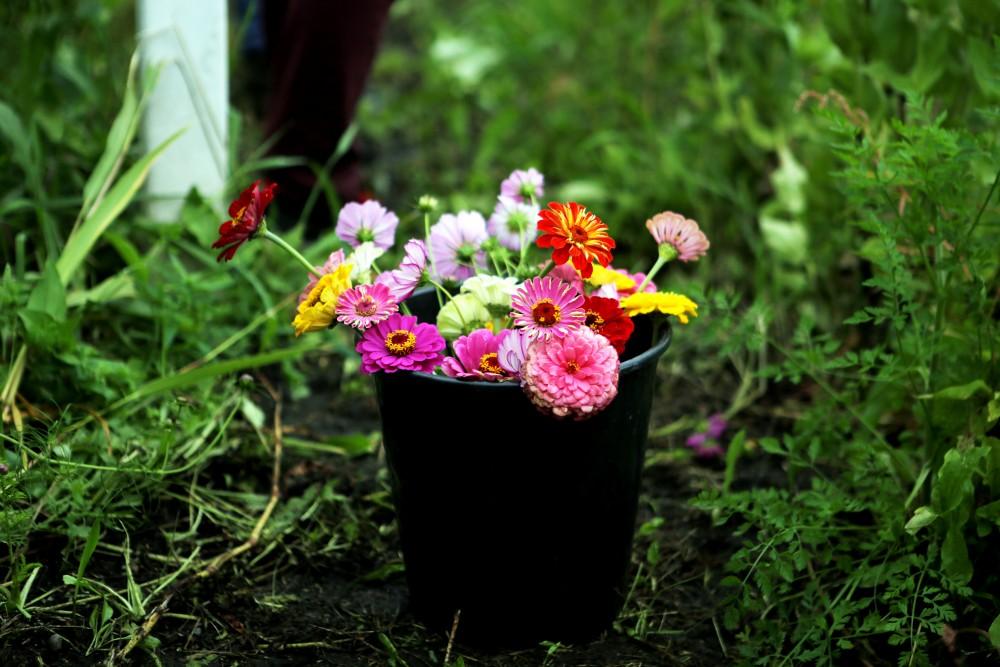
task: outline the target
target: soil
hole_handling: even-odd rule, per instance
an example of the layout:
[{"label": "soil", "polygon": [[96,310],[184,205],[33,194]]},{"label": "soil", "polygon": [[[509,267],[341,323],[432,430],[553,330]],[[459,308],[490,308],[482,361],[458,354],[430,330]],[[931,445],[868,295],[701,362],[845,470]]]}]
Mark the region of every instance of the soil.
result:
[{"label": "soil", "polygon": [[[155,655],[165,665],[235,664],[244,665],[441,665],[449,646],[447,634],[427,632],[410,613],[383,461],[377,452],[352,458],[329,456],[314,458],[290,453],[283,461],[282,505],[290,505],[321,485],[340,495],[337,522],[353,516],[353,541],[304,552],[299,541],[310,527],[294,523],[271,544],[233,559],[212,576],[179,588],[152,634],[158,644]],[[627,603],[612,629],[591,644],[569,646],[545,643],[523,651],[486,652],[456,643],[450,651],[451,664],[515,667],[540,665],[640,667],[726,664],[726,634],[721,629],[722,594],[714,587],[736,543],[726,529],[713,527],[709,517],[689,506],[689,500],[701,490],[718,486],[723,471],[719,462],[694,463],[682,453],[685,434],[649,442],[650,464],[644,472],[637,533]],[[285,403],[287,429],[298,436],[313,438],[378,430],[377,411],[372,396],[344,391],[334,374],[315,381],[311,397]],[[107,656],[85,652],[93,636],[85,614],[66,615],[66,624],[20,619],[21,631],[8,634],[8,645],[0,647],[0,664],[93,664]],[[652,424],[654,429],[688,410],[701,415],[712,399],[675,378],[659,388]],[[133,537],[135,569],[164,572],[164,563],[144,557],[146,553],[163,554],[169,548],[155,524]],[[268,488],[268,466],[235,461],[208,473],[221,479],[253,469],[258,489]],[[775,475],[769,464],[752,462],[736,483],[744,486]],[[207,536],[206,550],[221,551],[239,542],[232,536]],[[164,525],[176,521],[182,506],[155,508],[155,515]],[[121,561],[97,555],[90,568],[121,567]],[[130,657],[136,665],[151,662],[151,654],[139,647]],[[52,558],[61,558],[57,539],[44,547]],[[725,391],[726,380],[712,384],[714,391]],[[111,645],[121,648],[128,639],[120,636]],[[775,426],[756,424],[763,435]]]}]

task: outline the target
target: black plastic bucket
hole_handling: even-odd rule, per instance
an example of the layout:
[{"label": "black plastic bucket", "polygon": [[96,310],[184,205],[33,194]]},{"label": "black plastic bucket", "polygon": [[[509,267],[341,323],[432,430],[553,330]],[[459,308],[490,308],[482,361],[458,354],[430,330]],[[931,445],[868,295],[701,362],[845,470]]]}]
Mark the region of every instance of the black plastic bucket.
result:
[{"label": "black plastic bucket", "polygon": [[[670,344],[670,327],[665,327],[654,345],[651,321],[640,316],[621,364],[618,395],[604,411],[584,422],[561,421],[536,411],[516,383],[471,382],[419,373],[402,372],[374,375],[413,613],[432,630],[450,629],[456,610],[461,610],[458,637],[465,642],[498,647],[524,646],[543,640],[570,642],[592,639],[610,626],[621,607],[635,524],[640,480],[658,359]],[[413,295],[407,304],[420,321],[434,322],[438,302],[431,291]]]}]

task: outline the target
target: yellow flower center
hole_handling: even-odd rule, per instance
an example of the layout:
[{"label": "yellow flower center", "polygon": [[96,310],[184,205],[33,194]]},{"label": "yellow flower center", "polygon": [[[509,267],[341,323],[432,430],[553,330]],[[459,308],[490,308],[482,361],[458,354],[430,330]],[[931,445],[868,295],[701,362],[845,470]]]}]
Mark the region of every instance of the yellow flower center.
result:
[{"label": "yellow flower center", "polygon": [[374,299],[369,295],[364,295],[357,303],[355,307],[356,312],[359,316],[363,316],[367,317],[375,314],[377,310],[377,305]]},{"label": "yellow flower center", "polygon": [[575,361],[568,361],[566,364],[566,371],[571,374],[575,374],[580,368],[579,364]]},{"label": "yellow flower center", "polygon": [[410,353],[415,349],[416,343],[416,337],[412,332],[402,329],[398,329],[389,333],[385,340],[385,347],[387,351],[397,356],[404,356]]},{"label": "yellow flower center", "polygon": [[596,311],[588,310],[586,313],[586,317],[585,324],[597,333],[606,321]]},{"label": "yellow flower center", "polygon": [[479,370],[484,373],[502,374],[503,370],[498,361],[498,354],[494,352],[482,354],[479,364]]},{"label": "yellow flower center", "polygon": [[534,322],[541,326],[552,326],[558,323],[561,319],[561,308],[553,302],[551,298],[543,298],[536,302],[533,307],[531,312]]}]

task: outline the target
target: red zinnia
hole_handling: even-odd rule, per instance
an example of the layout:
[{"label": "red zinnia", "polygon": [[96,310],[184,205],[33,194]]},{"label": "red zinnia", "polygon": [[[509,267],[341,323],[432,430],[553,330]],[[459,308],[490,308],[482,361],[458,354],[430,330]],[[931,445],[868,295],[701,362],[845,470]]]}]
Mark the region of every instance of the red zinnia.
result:
[{"label": "red zinnia", "polygon": [[585,324],[593,330],[607,338],[620,356],[624,352],[625,346],[634,329],[634,323],[621,307],[617,299],[594,296],[585,297],[584,308],[586,317]]},{"label": "red zinnia", "polygon": [[615,247],[615,242],[608,233],[608,229],[601,219],[576,202],[563,203],[550,202],[547,209],[540,212],[537,228],[542,233],[537,240],[538,247],[553,247],[552,260],[556,265],[564,264],[570,259],[583,278],[589,278],[592,272],[592,265],[595,260],[606,267],[612,259],[611,249]]},{"label": "red zinnia", "polygon": [[273,199],[277,187],[276,183],[269,183],[260,189],[260,179],[252,183],[239,197],[230,204],[228,211],[231,219],[223,222],[219,229],[220,238],[213,244],[211,248],[223,248],[222,252],[218,255],[217,261],[226,261],[231,260],[237,250],[242,244],[256,235],[263,219],[264,212]]}]

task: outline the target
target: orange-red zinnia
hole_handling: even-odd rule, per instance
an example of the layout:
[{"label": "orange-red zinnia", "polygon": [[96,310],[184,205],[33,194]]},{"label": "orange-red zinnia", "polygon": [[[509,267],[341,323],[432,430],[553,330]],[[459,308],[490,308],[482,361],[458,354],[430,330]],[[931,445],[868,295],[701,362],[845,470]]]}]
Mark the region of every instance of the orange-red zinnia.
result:
[{"label": "orange-red zinnia", "polygon": [[546,210],[541,211],[538,223],[538,229],[541,234],[537,240],[538,247],[553,247],[552,260],[557,266],[570,261],[584,279],[591,276],[593,262],[597,261],[603,266],[607,266],[612,258],[611,249],[615,247],[615,242],[608,233],[608,229],[600,218],[576,202],[550,202]]}]

